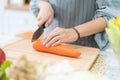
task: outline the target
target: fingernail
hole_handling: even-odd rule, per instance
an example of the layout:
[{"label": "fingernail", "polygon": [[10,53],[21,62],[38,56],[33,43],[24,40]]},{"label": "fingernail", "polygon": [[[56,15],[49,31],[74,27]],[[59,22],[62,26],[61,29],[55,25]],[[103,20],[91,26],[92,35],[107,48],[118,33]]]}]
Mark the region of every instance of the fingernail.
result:
[{"label": "fingernail", "polygon": [[46,47],[49,47],[49,45],[46,45]]}]

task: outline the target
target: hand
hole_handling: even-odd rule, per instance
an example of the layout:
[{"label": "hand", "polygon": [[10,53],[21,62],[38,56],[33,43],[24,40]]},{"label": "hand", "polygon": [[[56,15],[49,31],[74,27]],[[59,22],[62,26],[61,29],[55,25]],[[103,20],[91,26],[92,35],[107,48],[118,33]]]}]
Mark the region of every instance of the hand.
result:
[{"label": "hand", "polygon": [[78,36],[74,29],[70,28],[69,29],[61,28],[58,27],[56,28],[47,36],[42,40],[44,46],[45,45],[47,47],[54,46],[58,45],[62,43],[66,43],[73,42],[77,40]]},{"label": "hand", "polygon": [[52,23],[54,15],[54,12],[52,7],[49,3],[44,1],[40,1],[39,8],[40,6],[40,11],[37,18],[38,18],[38,25],[39,27],[43,25],[45,23],[46,28],[47,27]]}]

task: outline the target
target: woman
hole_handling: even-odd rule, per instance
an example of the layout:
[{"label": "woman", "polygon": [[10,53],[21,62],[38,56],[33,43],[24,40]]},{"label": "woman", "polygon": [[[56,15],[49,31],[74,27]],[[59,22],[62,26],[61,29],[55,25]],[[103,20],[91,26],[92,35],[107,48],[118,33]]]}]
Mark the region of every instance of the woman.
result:
[{"label": "woman", "polygon": [[105,32],[105,28],[107,25],[108,20],[115,17],[119,14],[120,10],[120,1],[118,0],[32,0],[31,3],[31,7],[30,5],[31,10],[37,18],[38,20],[38,24],[39,28],[42,24],[45,24],[46,28],[45,30],[45,34],[47,34],[42,41],[43,43],[46,47],[55,46],[62,43],[72,43],[74,42],[76,44],[85,46],[96,47],[102,49],[103,49],[108,46],[109,42],[107,36]]}]

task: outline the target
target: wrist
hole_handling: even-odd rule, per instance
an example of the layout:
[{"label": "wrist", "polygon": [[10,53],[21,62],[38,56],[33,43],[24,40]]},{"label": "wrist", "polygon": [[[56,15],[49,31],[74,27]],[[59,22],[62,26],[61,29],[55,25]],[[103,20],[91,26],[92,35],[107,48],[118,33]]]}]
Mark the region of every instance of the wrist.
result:
[{"label": "wrist", "polygon": [[45,0],[40,0],[38,5],[39,9],[42,9],[44,7],[51,7],[51,4],[49,3]]},{"label": "wrist", "polygon": [[76,32],[77,36],[78,36],[76,41],[80,39],[81,36],[78,30],[74,27],[72,29]]}]

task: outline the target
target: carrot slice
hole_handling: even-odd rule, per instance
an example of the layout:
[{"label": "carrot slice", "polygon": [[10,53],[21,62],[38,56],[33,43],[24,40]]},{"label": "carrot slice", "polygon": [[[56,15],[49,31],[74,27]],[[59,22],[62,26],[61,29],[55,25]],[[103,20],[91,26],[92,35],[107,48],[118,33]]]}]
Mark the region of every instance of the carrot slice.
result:
[{"label": "carrot slice", "polygon": [[40,39],[37,40],[33,42],[33,47],[34,49],[39,51],[51,53],[63,56],[74,57],[79,57],[81,54],[82,53],[78,50],[66,45],[62,45],[62,44],[57,46],[49,47],[45,47],[42,43]]}]

